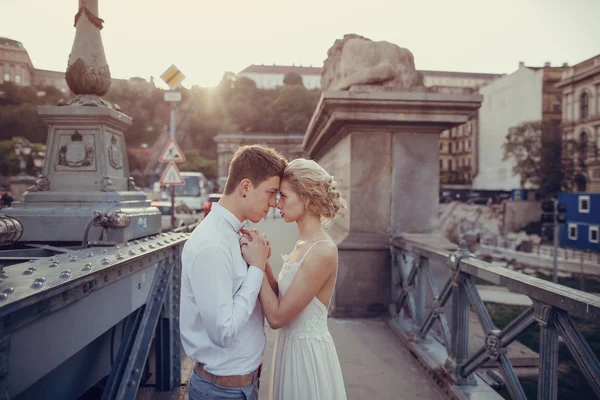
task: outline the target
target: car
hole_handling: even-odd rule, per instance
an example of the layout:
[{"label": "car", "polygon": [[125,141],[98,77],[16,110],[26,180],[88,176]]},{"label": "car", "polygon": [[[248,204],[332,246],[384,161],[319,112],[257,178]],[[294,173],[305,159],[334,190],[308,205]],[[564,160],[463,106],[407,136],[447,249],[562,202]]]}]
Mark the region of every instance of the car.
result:
[{"label": "car", "polygon": [[222,196],[222,194],[218,193],[211,193],[213,194],[209,194],[208,199],[204,204],[204,216],[206,217],[210,212],[212,207],[212,203],[217,202],[219,201]]},{"label": "car", "polygon": [[[188,207],[183,204],[175,205],[175,229],[186,225],[190,225],[194,223],[198,220],[199,214],[194,214]],[[169,231],[171,228],[171,201],[159,201],[157,202],[152,202],[152,206],[158,208],[161,214],[161,231]]]}]

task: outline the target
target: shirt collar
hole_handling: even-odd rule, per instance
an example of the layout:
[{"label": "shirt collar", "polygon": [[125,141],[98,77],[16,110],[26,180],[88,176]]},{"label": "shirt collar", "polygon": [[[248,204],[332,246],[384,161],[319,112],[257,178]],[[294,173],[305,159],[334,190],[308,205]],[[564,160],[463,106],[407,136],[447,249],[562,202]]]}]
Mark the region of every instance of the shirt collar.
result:
[{"label": "shirt collar", "polygon": [[216,202],[211,205],[211,213],[215,212],[219,216],[227,220],[236,232],[238,234],[243,225],[243,223],[230,211]]}]

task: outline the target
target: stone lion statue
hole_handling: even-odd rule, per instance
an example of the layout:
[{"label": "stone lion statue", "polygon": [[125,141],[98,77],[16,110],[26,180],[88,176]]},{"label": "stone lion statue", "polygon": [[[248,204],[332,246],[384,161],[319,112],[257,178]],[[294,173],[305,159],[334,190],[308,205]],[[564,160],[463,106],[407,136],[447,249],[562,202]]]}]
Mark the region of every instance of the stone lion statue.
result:
[{"label": "stone lion statue", "polygon": [[416,91],[423,87],[423,76],[415,70],[413,54],[407,49],[385,41],[376,42],[356,34],[346,34],[342,40],[338,39],[328,51],[328,57],[325,61],[321,79],[321,90],[378,91]]}]

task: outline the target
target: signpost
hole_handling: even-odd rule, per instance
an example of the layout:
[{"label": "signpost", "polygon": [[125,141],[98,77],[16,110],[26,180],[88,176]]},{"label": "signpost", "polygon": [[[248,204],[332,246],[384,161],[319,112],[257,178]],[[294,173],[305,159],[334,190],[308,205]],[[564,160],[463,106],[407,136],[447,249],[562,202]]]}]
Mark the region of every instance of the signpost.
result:
[{"label": "signpost", "polygon": [[558,283],[558,263],[559,225],[562,225],[566,223],[566,205],[559,203],[557,199],[550,200],[542,201],[542,219],[541,217],[542,224],[552,224],[553,228],[553,282]]},{"label": "signpost", "polygon": [[170,139],[160,156],[159,159],[160,162],[185,162],[185,157],[179,146],[177,144],[174,139]]},{"label": "signpost", "polygon": [[185,184],[178,169],[174,163],[177,162],[184,162],[185,158],[180,148],[177,144],[175,135],[176,123],[175,119],[176,103],[181,101],[182,97],[180,92],[175,91],[181,84],[186,77],[175,65],[171,65],[160,77],[169,87],[172,91],[164,93],[164,101],[172,103],[170,117],[170,139],[160,156],[159,161],[169,163],[162,176],[160,181],[161,185],[166,185],[170,186],[171,202],[171,229],[175,229],[175,197],[174,186]]}]

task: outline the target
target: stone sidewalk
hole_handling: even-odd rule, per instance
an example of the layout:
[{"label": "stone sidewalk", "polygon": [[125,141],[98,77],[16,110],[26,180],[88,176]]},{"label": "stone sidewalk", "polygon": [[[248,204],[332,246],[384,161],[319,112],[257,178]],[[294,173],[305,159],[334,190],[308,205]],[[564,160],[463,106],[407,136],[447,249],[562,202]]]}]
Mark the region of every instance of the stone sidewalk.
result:
[{"label": "stone sidewalk", "polygon": [[[436,400],[444,398],[431,378],[422,370],[414,359],[403,346],[398,338],[388,327],[384,321],[377,319],[337,319],[329,318],[329,327],[336,345],[344,377],[348,400],[372,400],[413,399]],[[162,400],[187,399],[187,384],[191,375],[193,366],[189,359],[184,358],[182,362],[182,387],[170,393],[155,393],[152,387],[140,388],[136,400],[158,399]],[[275,332],[267,328],[268,343],[265,353],[263,375],[261,382],[260,400],[267,400],[270,382]]]}]

